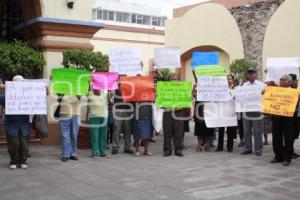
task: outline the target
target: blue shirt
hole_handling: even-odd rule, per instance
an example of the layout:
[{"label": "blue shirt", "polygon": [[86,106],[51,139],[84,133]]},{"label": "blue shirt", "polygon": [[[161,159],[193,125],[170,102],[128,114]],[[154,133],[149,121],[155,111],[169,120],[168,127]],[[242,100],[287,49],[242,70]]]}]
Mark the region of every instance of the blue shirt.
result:
[{"label": "blue shirt", "polygon": [[[4,120],[4,126],[5,132],[7,135],[14,136],[18,136],[20,132],[23,136],[27,136],[30,135],[30,128],[29,115],[5,115]],[[4,94],[0,94],[0,105],[4,107],[5,107],[5,96]]]}]

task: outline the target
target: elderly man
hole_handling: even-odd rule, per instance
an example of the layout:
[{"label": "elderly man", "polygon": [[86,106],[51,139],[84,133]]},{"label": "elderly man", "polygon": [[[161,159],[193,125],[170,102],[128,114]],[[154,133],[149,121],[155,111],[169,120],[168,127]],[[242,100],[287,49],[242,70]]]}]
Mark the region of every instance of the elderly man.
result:
[{"label": "elderly man", "polygon": [[[245,112],[242,117],[243,121],[244,139],[244,151],[240,154],[244,155],[253,153],[252,152],[252,135],[254,136],[255,146],[255,151],[257,156],[261,156],[263,147],[262,141],[263,121],[263,115],[259,112]],[[257,88],[261,91],[263,91],[264,87],[264,83],[261,83],[263,82],[257,80],[257,72],[255,67],[252,67],[248,69],[247,73],[247,77],[248,81],[243,84],[243,86],[247,86],[253,88]]]},{"label": "elderly man", "polygon": [[[269,163],[282,163],[283,166],[288,166],[290,165],[293,154],[294,132],[295,127],[294,126],[294,121],[293,117],[277,116],[273,116],[272,119],[272,127],[273,147],[273,151],[275,155],[275,158]],[[292,79],[289,75],[285,75],[280,78],[279,88],[280,87],[289,88],[291,85]]]},{"label": "elderly man", "polygon": [[[7,139],[7,146],[11,161],[10,162],[10,169],[15,170],[18,166],[24,169],[28,168],[27,167],[26,160],[27,160],[28,150],[28,139],[27,139],[30,134],[30,128],[29,115],[5,115],[4,126]],[[0,98],[0,105],[5,106],[5,95],[1,93]],[[22,76],[18,75],[13,77],[13,81],[23,81],[24,79]],[[5,86],[6,85],[0,85],[0,89],[4,90]]]}]

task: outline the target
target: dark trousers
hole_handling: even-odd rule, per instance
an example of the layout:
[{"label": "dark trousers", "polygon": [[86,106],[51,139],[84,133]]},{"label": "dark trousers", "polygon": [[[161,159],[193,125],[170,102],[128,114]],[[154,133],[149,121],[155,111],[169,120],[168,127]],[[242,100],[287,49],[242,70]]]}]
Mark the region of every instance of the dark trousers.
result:
[{"label": "dark trousers", "polygon": [[244,139],[243,124],[243,120],[241,119],[239,120],[238,121],[238,129],[240,141],[242,141],[242,143]]},{"label": "dark trousers", "polygon": [[[227,150],[233,150],[233,147],[234,139],[236,136],[237,127],[227,127]],[[218,146],[217,148],[221,150],[223,150],[224,140],[224,136],[225,128],[220,128],[218,129],[219,134],[218,141]]]},{"label": "dark trousers", "polygon": [[282,161],[284,160],[286,161],[290,161],[293,155],[294,132],[294,122],[292,118],[286,117],[273,117],[272,120],[272,126],[273,146],[273,151],[275,155],[275,159]]},{"label": "dark trousers", "polygon": [[[172,137],[175,145],[175,152],[182,152],[183,148],[184,130],[184,121],[179,119],[175,119],[171,111],[165,111],[163,115],[163,124],[164,142],[164,146],[163,148],[164,152],[171,153],[172,151]],[[175,114],[177,117],[181,117],[181,111],[177,111],[179,112],[175,112]]]},{"label": "dark trousers", "polygon": [[10,160],[10,164],[16,165],[18,164],[22,164],[26,163],[28,152],[28,141],[27,137],[22,136],[24,135],[19,134],[18,136],[11,136],[7,135],[7,142],[8,152],[10,156],[11,162]]}]

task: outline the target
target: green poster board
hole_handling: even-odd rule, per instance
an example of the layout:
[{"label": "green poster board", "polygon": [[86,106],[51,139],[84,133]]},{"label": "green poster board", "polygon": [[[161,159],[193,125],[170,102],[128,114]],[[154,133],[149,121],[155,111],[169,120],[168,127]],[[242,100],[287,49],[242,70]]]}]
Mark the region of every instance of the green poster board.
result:
[{"label": "green poster board", "polygon": [[221,65],[207,65],[205,66],[199,66],[195,68],[195,71],[196,77],[203,76],[225,76],[226,72],[225,74],[225,67]]},{"label": "green poster board", "polygon": [[55,94],[76,95],[87,95],[89,90],[90,74],[89,72],[83,70],[67,68],[56,68],[52,70],[51,77],[51,92]]},{"label": "green poster board", "polygon": [[191,82],[179,82],[175,81],[170,82],[160,81],[157,84],[157,94],[156,103],[158,107],[167,108],[191,108],[192,106],[192,89],[193,87]]}]

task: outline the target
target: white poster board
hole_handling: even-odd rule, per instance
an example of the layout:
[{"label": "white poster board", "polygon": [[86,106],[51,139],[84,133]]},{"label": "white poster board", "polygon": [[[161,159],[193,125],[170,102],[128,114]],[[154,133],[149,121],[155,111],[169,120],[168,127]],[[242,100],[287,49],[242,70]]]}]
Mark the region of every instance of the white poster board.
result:
[{"label": "white poster board", "polygon": [[280,77],[287,74],[296,74],[299,79],[299,77],[300,57],[274,57],[272,58],[268,58],[267,61],[267,68],[266,81],[272,81],[279,82]]},{"label": "white poster board", "polygon": [[262,103],[262,95],[263,85],[258,84],[256,85],[249,85],[239,86],[234,89],[235,102],[236,106],[236,112],[259,112],[261,111]]},{"label": "white poster board", "polygon": [[141,53],[139,49],[135,48],[111,48],[109,54],[109,58],[110,66],[109,71],[112,72],[116,72],[120,74],[121,75],[133,75],[142,74],[143,70],[142,71],[141,60]]},{"label": "white poster board", "polygon": [[197,101],[211,101],[222,102],[226,102],[230,100],[230,92],[228,84],[227,77],[225,76],[218,76],[210,77],[212,76],[208,76],[206,77],[198,77],[197,84]]},{"label": "white poster board", "polygon": [[25,79],[26,82],[37,82],[41,84],[43,84],[47,87],[49,87],[50,80],[48,79]]},{"label": "white poster board", "polygon": [[180,48],[174,47],[164,47],[160,48],[155,48],[154,51],[154,58],[155,68],[179,68],[181,67],[181,63],[180,58],[181,52]]},{"label": "white poster board", "polygon": [[8,82],[7,80],[5,88],[5,114],[8,115],[35,115],[33,114],[46,115],[47,113],[47,102],[46,89],[45,85],[38,82],[29,82],[25,81],[13,82]]},{"label": "white poster board", "polygon": [[204,117],[206,125],[208,128],[227,127],[237,126],[238,125],[236,112],[235,109],[235,104],[234,100],[231,100],[227,102],[215,102],[205,103],[204,108]]}]

